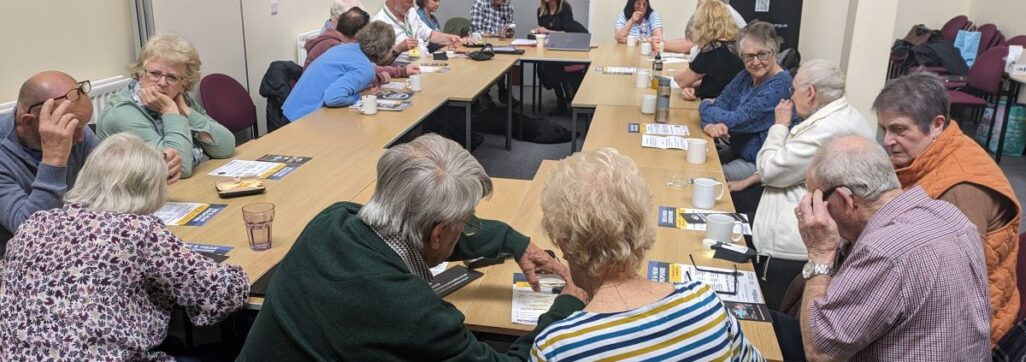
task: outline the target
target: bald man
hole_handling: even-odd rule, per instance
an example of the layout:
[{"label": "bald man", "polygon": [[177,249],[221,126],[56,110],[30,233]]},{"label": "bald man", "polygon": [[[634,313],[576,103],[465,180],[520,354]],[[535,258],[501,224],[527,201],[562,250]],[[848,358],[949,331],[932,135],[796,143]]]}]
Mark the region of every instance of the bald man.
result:
[{"label": "bald man", "polygon": [[[0,257],[5,249],[6,244],[21,223],[36,211],[61,207],[64,194],[71,188],[88,155],[100,142],[96,135],[86,126],[92,115],[93,108],[85,87],[67,74],[56,71],[45,71],[32,76],[20,88],[17,103],[13,112],[0,115],[0,211]],[[177,180],[180,174],[180,159],[175,151],[164,151],[168,161],[170,182]]]}]

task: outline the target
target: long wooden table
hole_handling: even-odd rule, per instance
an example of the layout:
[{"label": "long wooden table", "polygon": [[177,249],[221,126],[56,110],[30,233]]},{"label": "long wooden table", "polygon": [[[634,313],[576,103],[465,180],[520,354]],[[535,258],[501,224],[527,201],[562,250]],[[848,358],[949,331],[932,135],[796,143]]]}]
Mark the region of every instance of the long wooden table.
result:
[{"label": "long wooden table", "polygon": [[[229,160],[211,160],[197,167],[192,178],[179,181],[170,188],[169,201],[227,204],[226,208],[201,227],[175,226],[170,229],[185,241],[233,247],[226,263],[241,265],[248,272],[251,283],[259,278],[284,257],[306,224],[322,209],[337,201],[367,202],[374,190],[376,162],[385,149],[415,128],[424,118],[450,102],[470,102],[502,75],[510,76],[510,67],[521,58],[499,54],[493,62],[475,62],[464,59],[450,59],[450,72],[424,74],[424,91],[414,95],[412,107],[402,112],[381,112],[369,117],[351,109],[322,109],[277,131],[238,147],[234,158],[253,160],[267,154],[309,156],[311,160],[281,180],[266,180],[267,192],[261,195],[220,200],[212,187],[216,178],[206,174]],[[708,152],[707,164],[691,165],[684,162],[684,152],[640,148],[640,134],[626,133],[626,123],[651,123],[651,116],[641,115],[636,104],[623,104],[624,93],[617,96],[595,98],[593,123],[583,148],[589,150],[613,146],[636,161],[653,195],[653,217],[659,206],[690,207],[690,188],[676,189],[666,186],[670,178],[709,177],[725,183],[715,152]],[[518,335],[534,327],[511,323],[512,274],[520,270],[513,261],[484,268],[485,276],[445,298],[465,314],[467,327],[474,330],[513,335]],[[558,250],[542,232],[540,195],[547,175],[557,163],[545,160],[532,181],[493,179],[495,191],[492,197],[481,202],[476,211],[481,217],[506,221],[544,248]],[[702,248],[698,232],[659,228],[657,239],[646,260],[682,262],[691,254],[702,265],[729,267],[733,263],[712,258],[711,251]],[[627,65],[645,61],[632,49],[620,45],[604,44],[588,52],[558,52],[528,48],[523,56],[534,61],[563,61],[587,59],[593,64]],[[241,206],[257,202],[273,202],[276,206],[276,218],[272,231],[273,247],[266,251],[250,250],[241,213]],[[746,337],[770,360],[780,360],[780,352],[770,323],[741,321]],[[689,125],[693,137],[706,138],[699,128],[696,110],[681,106],[671,110],[669,123]],[[633,89],[633,77],[604,75],[589,71],[595,87],[616,90],[622,80]],[[715,205],[716,210],[733,211],[728,194]],[[262,298],[249,298],[250,307],[259,308]],[[738,264],[738,269],[751,270],[751,264]]]}]

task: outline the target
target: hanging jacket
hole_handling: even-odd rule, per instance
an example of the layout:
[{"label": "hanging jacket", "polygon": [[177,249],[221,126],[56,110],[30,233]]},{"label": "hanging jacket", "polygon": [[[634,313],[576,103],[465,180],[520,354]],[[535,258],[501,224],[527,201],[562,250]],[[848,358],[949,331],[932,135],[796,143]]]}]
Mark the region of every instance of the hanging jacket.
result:
[{"label": "hanging jacket", "polygon": [[267,131],[269,133],[289,123],[289,122],[284,116],[282,110],[282,106],[291,92],[293,86],[302,74],[303,69],[296,63],[292,61],[274,61],[270,65],[261,82],[259,90],[259,94],[267,99],[266,109]]}]

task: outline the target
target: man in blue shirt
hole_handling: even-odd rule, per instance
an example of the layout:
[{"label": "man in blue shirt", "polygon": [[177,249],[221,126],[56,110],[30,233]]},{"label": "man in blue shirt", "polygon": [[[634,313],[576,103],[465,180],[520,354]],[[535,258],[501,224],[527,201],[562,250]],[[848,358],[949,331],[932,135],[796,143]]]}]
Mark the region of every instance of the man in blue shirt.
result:
[{"label": "man in blue shirt", "polygon": [[361,94],[376,94],[377,88],[364,89],[371,85],[375,77],[375,64],[382,65],[391,63],[391,51],[395,36],[390,26],[380,21],[373,21],[356,34],[356,43],[342,44],[333,47],[315,60],[304,72],[283,105],[283,114],[291,121],[295,121],[323,107],[346,107],[358,102]]}]

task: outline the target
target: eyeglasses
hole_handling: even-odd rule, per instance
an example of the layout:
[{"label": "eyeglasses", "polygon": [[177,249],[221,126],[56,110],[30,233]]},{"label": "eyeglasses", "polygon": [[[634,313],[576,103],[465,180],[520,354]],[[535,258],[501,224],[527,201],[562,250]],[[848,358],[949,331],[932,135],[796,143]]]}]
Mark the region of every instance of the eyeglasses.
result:
[{"label": "eyeglasses", "polygon": [[841,185],[840,186],[836,186],[829,188],[824,191],[823,192],[823,201],[827,201],[832,194],[834,193],[839,189],[844,189],[850,196],[852,193],[851,191],[848,187]]},{"label": "eyeglasses", "polygon": [[476,216],[471,216],[468,220],[464,225],[463,229],[463,233],[465,236],[470,237],[481,231],[482,226],[481,225],[480,219],[476,218]]},{"label": "eyeglasses", "polygon": [[[91,90],[91,82],[87,80],[77,83],[77,87],[70,90],[64,95],[59,97],[53,98],[55,103],[63,99],[73,102],[77,101],[82,95],[87,95]],[[46,101],[43,101],[32,105],[25,111],[30,113],[33,108],[43,105]]]},{"label": "eyeglasses", "polygon": [[[733,272],[727,272],[716,270],[709,269],[705,269],[698,267],[694,260],[693,255],[689,254],[689,257],[692,264],[696,271],[706,273],[722,275],[728,275],[733,277],[733,288],[730,290],[715,290],[716,293],[726,295],[736,295],[738,290],[738,285],[739,273],[735,264],[733,267]],[[694,281],[691,277],[690,273],[684,272],[689,281]],[[708,284],[714,284],[713,282]]]},{"label": "eyeglasses", "polygon": [[184,81],[184,77],[176,75],[155,70],[144,70],[148,80],[155,82],[159,82],[161,78],[165,78],[168,84],[173,85],[177,85]]},{"label": "eyeglasses", "polygon": [[745,64],[750,63],[757,58],[760,61],[767,61],[772,53],[772,52],[763,51],[753,54],[742,54],[741,58]]}]

